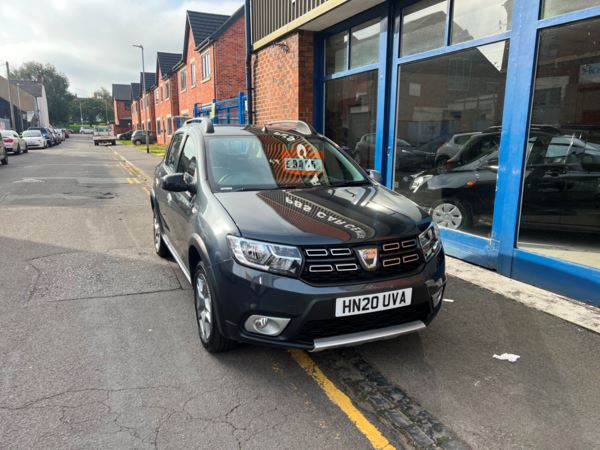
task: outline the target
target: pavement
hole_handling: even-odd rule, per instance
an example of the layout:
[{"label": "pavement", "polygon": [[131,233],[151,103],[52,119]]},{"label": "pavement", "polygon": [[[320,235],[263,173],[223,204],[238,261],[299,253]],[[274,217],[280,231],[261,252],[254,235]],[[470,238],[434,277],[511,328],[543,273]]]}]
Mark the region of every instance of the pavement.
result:
[{"label": "pavement", "polygon": [[[314,354],[247,346],[216,356],[207,354],[199,344],[190,287],[175,263],[155,257],[152,245],[152,219],[146,187],[159,158],[127,146],[94,147],[89,136],[75,136],[58,147],[9,157],[9,165],[0,168],[0,449],[58,448],[385,448],[588,449],[600,446],[600,383],[600,335],[595,327],[598,310],[541,292],[532,293],[510,280],[497,281],[486,271],[449,259],[449,282],[442,312],[426,331],[394,340]],[[493,358],[505,352],[521,356],[515,363]]]}]

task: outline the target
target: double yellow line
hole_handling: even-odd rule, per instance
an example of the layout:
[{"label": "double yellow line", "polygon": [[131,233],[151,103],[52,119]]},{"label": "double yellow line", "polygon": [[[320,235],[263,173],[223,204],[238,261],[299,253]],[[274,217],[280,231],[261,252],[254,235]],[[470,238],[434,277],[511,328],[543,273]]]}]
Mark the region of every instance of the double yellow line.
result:
[{"label": "double yellow line", "polygon": [[151,193],[147,180],[145,176],[143,176],[143,172],[139,169],[132,163],[122,156],[117,151],[113,150],[113,152],[118,161],[119,166],[129,175],[131,175],[131,177],[127,179],[128,184],[137,184],[142,185],[142,189],[149,195],[151,195]]}]

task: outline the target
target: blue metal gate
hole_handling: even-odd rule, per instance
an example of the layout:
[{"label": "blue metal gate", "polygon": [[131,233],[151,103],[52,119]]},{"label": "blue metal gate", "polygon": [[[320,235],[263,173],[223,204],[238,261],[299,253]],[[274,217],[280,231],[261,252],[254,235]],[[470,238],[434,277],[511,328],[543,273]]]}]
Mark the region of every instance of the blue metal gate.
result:
[{"label": "blue metal gate", "polygon": [[239,96],[222,100],[213,100],[211,103],[205,104],[198,103],[194,105],[194,117],[208,117],[216,124],[237,124],[241,125],[246,124],[246,98],[243,92],[240,92]]}]

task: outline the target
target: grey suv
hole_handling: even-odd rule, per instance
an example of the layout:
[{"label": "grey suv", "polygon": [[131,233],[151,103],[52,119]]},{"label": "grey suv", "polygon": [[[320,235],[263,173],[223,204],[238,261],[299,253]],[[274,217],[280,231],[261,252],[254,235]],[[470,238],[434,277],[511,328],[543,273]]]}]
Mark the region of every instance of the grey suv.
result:
[{"label": "grey suv", "polygon": [[196,315],[201,343],[210,352],[225,351],[238,342],[312,350],[320,350],[390,338],[424,329],[439,311],[446,282],[444,254],[436,225],[424,211],[411,201],[376,182],[335,144],[302,122],[273,122],[262,127],[214,127],[210,120],[204,119],[199,123],[187,124],[176,132],[163,160],[156,168],[151,198],[154,220],[154,248],[161,257],[172,255],[194,288]]}]

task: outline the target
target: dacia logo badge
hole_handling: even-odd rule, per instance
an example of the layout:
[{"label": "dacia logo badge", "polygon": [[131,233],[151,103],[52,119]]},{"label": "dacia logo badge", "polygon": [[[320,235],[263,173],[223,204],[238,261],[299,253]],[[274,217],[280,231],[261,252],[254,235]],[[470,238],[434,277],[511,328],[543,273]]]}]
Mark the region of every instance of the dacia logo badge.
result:
[{"label": "dacia logo badge", "polygon": [[378,251],[377,247],[367,247],[365,248],[361,248],[356,250],[361,264],[365,270],[370,271],[375,270],[377,266],[378,258]]}]

